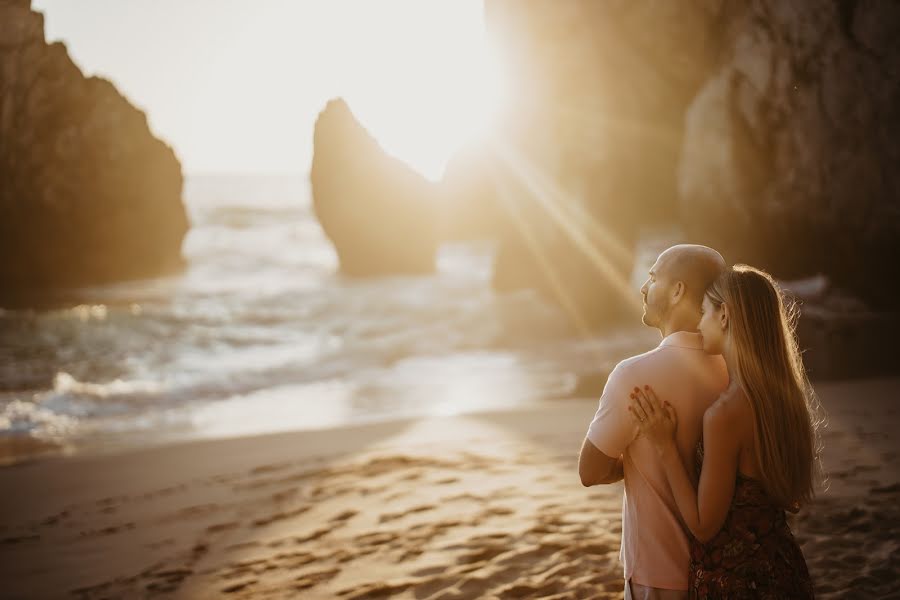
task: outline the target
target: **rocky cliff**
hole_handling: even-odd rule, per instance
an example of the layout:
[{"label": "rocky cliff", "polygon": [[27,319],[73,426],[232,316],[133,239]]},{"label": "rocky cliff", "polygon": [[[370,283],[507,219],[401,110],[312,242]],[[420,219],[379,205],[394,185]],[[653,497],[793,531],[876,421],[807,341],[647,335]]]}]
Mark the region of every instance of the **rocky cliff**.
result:
[{"label": "rocky cliff", "polygon": [[751,2],[725,2],[720,10],[721,35],[716,64],[685,114],[686,131],[679,161],[678,185],[681,217],[693,237],[722,248],[733,260],[762,265],[783,278],[825,273],[836,285],[854,291],[872,307],[900,309],[900,140],[900,3],[886,1],[783,2],[776,0],[758,0]]},{"label": "rocky cliff", "polygon": [[63,43],[45,43],[42,14],[32,11],[28,0],[0,0],[0,257],[0,289],[5,297],[45,290],[157,275],[182,267],[181,243],[189,224],[181,199],[182,179],[181,167],[172,149],[150,133],[145,115],[129,103],[108,80],[85,76],[71,60]]},{"label": "rocky cliff", "polygon": [[[585,233],[601,254],[610,255],[611,240],[631,250],[637,226],[673,222],[684,228],[688,241],[704,242],[721,249],[730,262],[751,262],[787,279],[824,273],[834,284],[859,295],[872,307],[900,309],[900,182],[900,4],[891,1],[817,0],[695,0],[673,3],[633,0],[538,2],[486,0],[486,16],[491,33],[504,49],[514,84],[514,110],[504,138],[531,173],[543,176],[561,189],[558,203],[579,205],[597,224],[595,233]],[[521,241],[512,240],[505,251],[518,257],[499,266],[497,277],[506,279],[515,268],[524,286],[538,281],[521,266],[531,260]],[[609,287],[586,266],[571,277],[578,294],[609,296]],[[572,246],[559,252],[558,263],[574,262],[580,250]],[[540,239],[542,249],[559,248],[559,235]],[[578,284],[578,273],[598,283],[593,288]],[[533,202],[526,191],[516,201],[521,206]]]}]

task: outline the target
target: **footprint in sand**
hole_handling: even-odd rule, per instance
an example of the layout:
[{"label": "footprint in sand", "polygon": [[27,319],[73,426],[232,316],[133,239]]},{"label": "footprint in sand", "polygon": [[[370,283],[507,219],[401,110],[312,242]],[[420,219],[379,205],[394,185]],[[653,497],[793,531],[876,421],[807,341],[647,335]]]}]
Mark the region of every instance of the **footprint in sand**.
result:
[{"label": "footprint in sand", "polygon": [[223,522],[211,525],[206,528],[206,531],[210,533],[216,533],[232,529],[239,527],[239,522]]},{"label": "footprint in sand", "polygon": [[78,535],[83,538],[89,538],[110,535],[123,531],[133,529],[137,526],[132,522],[128,522],[122,524],[109,526],[104,528],[98,529],[81,531]]},{"label": "footprint in sand", "polygon": [[312,507],[309,505],[305,505],[293,510],[280,512],[255,519],[251,524],[255,527],[260,527],[265,526],[280,520],[289,519],[307,512]]},{"label": "footprint in sand", "polygon": [[334,516],[329,520],[333,522],[338,521],[344,521],[349,519],[358,514],[358,511],[350,509],[342,512]]},{"label": "footprint in sand", "polygon": [[276,502],[280,502],[291,498],[297,495],[299,489],[293,488],[275,493],[270,496],[272,500]]},{"label": "footprint in sand", "polygon": [[248,541],[246,542],[242,542],[233,544],[226,546],[225,550],[239,550],[259,546],[261,542],[255,541]]},{"label": "footprint in sand", "polygon": [[227,586],[221,589],[222,593],[232,593],[240,591],[258,582],[257,578],[251,578]]},{"label": "footprint in sand", "polygon": [[17,544],[30,541],[36,541],[40,539],[40,535],[36,534],[24,534],[26,535],[12,536],[0,539],[0,544],[8,545]]},{"label": "footprint in sand", "polygon": [[379,516],[379,523],[387,522],[399,519],[407,515],[427,511],[434,510],[436,507],[432,505],[420,505],[402,512],[392,513],[385,513]]},{"label": "footprint in sand", "polygon": [[355,600],[385,598],[390,598],[403,592],[414,585],[417,582],[413,580],[397,580],[399,581],[373,583],[337,591],[338,596],[346,596],[347,600]]},{"label": "footprint in sand", "polygon": [[410,473],[399,478],[399,481],[411,481],[418,480],[422,478],[424,473],[420,470],[414,471]]},{"label": "footprint in sand", "polygon": [[333,526],[329,526],[314,531],[304,536],[298,536],[294,537],[294,544],[300,544],[315,540],[327,534],[333,530]]},{"label": "footprint in sand", "polygon": [[177,589],[186,578],[193,574],[193,570],[189,568],[171,568],[163,570],[150,572],[146,576],[152,580],[144,588],[149,591],[170,593],[176,591]]},{"label": "footprint in sand", "polygon": [[290,467],[293,463],[288,462],[284,463],[277,463],[273,464],[263,465],[253,468],[250,472],[250,474],[257,474],[275,472],[283,470]]},{"label": "footprint in sand", "polygon": [[340,569],[331,569],[304,574],[297,577],[292,584],[292,587],[297,590],[302,590],[310,588],[330,580],[340,573]]}]

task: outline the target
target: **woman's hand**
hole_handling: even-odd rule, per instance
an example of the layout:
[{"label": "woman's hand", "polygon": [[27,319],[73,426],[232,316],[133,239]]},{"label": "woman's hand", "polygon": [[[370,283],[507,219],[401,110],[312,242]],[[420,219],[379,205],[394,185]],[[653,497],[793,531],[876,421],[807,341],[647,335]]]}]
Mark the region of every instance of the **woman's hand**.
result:
[{"label": "woman's hand", "polygon": [[674,447],[675,433],[677,426],[677,418],[673,407],[666,402],[662,404],[650,386],[645,385],[643,390],[636,387],[631,393],[628,409],[642,434],[649,439],[660,453]]}]

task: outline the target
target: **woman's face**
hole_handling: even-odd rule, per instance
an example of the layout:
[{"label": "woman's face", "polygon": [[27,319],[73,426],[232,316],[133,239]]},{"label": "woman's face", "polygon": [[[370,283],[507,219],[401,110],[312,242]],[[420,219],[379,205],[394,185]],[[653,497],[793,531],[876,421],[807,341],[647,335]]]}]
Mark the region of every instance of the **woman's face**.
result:
[{"label": "woman's face", "polygon": [[704,297],[701,308],[701,319],[698,326],[699,331],[701,335],[704,351],[709,354],[722,354],[725,341],[724,312],[726,308],[724,304],[715,307],[708,295],[704,295]]}]

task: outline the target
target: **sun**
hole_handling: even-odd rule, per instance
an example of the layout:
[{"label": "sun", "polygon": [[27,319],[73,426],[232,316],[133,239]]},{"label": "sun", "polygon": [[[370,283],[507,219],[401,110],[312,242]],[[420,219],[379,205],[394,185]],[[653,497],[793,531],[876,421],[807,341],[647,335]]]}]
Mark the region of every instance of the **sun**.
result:
[{"label": "sun", "polygon": [[487,133],[504,108],[506,87],[500,63],[485,31],[482,2],[453,1],[444,3],[424,2],[409,5],[410,14],[403,19],[380,23],[382,45],[372,50],[378,54],[378,62],[366,61],[370,68],[358,70],[354,81],[349,82],[345,96],[352,110],[387,152],[401,159],[431,180],[439,180],[449,159],[463,145]]},{"label": "sun", "polygon": [[[109,78],[131,102],[145,111],[152,131],[175,149],[186,173],[303,173],[310,167],[314,121],[329,99],[343,96],[356,116],[387,150],[430,178],[438,179],[453,151],[486,129],[502,110],[505,85],[486,35],[483,0],[270,0],[248,3],[224,3],[219,0],[196,0],[180,3],[179,19],[174,20],[158,0],[131,0],[119,3],[102,0],[33,0],[33,5],[46,13],[46,39],[65,41],[72,58],[86,74]],[[100,22],[116,23],[115,27],[99,27]]]}]

